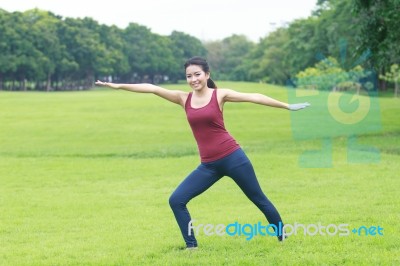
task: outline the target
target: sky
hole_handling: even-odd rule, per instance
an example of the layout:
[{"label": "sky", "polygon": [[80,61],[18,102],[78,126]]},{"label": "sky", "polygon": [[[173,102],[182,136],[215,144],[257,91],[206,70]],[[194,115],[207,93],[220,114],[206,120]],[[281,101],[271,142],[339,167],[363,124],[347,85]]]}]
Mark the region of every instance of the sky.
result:
[{"label": "sky", "polygon": [[243,34],[253,41],[257,42],[275,29],[296,19],[309,17],[316,4],[317,0],[200,0],[140,0],[136,1],[122,0],[114,0],[110,1],[98,0],[87,1],[83,0],[0,0],[0,8],[9,12],[24,11],[35,8],[52,12],[63,17],[79,18],[90,17],[102,24],[115,25],[124,29],[131,22],[145,26],[155,33],[168,36],[174,30],[186,33],[203,41],[210,41],[221,40],[234,34]]}]

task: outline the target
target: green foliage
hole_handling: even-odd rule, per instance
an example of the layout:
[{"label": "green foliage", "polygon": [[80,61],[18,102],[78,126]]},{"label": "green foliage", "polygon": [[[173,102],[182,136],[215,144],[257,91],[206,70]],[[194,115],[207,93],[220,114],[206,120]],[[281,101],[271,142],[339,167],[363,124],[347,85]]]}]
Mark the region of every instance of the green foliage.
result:
[{"label": "green foliage", "polygon": [[352,13],[352,2],[347,0],[325,0],[325,9],[321,12],[316,25],[316,34],[313,40],[316,53],[323,54],[327,57],[331,56],[339,60],[342,67],[349,71],[359,58],[367,49],[360,50],[358,36],[359,36],[360,28],[357,17]]},{"label": "green foliage", "polygon": [[385,75],[380,75],[380,78],[387,81],[392,82],[395,84],[394,95],[396,98],[399,94],[399,90],[400,76],[400,69],[398,64],[394,64],[390,67],[390,71],[388,73],[387,71]]},{"label": "green foliage", "polygon": [[62,40],[72,58],[80,66],[77,75],[80,74],[76,78],[84,79],[88,82],[87,86],[93,83],[97,72],[102,72],[105,68],[109,67],[107,62],[107,50],[105,44],[100,41],[100,33],[99,24],[95,21],[89,18],[79,19],[67,19],[65,21],[65,36]]},{"label": "green foliage", "polygon": [[390,64],[396,63],[400,63],[400,48],[398,44],[400,39],[400,11],[400,1],[396,0],[377,0],[373,1],[359,0],[353,0],[354,4],[354,11],[356,12],[358,19],[358,23],[361,28],[359,44],[362,49],[370,49],[372,52],[372,56],[370,59],[370,64],[381,73],[385,68],[389,68]]},{"label": "green foliage", "polygon": [[18,20],[18,16],[13,16],[9,15],[6,11],[0,10],[0,30],[1,34],[0,45],[0,78],[4,78],[1,76],[11,76],[17,69],[18,56],[17,51],[19,48],[18,46],[22,39],[19,32],[18,33],[18,28],[11,26],[17,24],[14,20]]},{"label": "green foliage", "polygon": [[22,13],[18,12],[9,13],[1,9],[0,14],[0,33],[2,37],[0,43],[0,89],[24,90],[29,89],[52,90],[59,90],[91,88],[95,79],[104,78],[122,82],[141,82],[146,81],[155,83],[162,82],[167,78],[176,82],[183,76],[182,66],[187,57],[195,55],[206,56],[207,51],[198,39],[182,33],[174,32],[169,36],[161,36],[153,33],[147,28],[134,23],[129,24],[125,29],[120,29],[115,26],[100,25],[97,21],[90,18],[62,18],[49,12],[33,9]]},{"label": "green foliage", "polygon": [[239,81],[248,80],[248,69],[243,68],[243,63],[244,59],[249,52],[255,47],[255,44],[248,40],[245,36],[241,35],[233,35],[226,38],[221,41],[217,41],[205,43],[205,47],[208,52],[208,60],[212,69],[215,69],[215,75],[212,76],[217,79],[224,80],[228,80]]},{"label": "green foliage", "polygon": [[[317,63],[317,55],[322,54],[328,57],[340,58],[342,67],[348,71],[358,58],[357,49],[357,34],[359,30],[355,18],[351,12],[352,4],[348,1],[337,0],[339,1],[319,1],[317,8],[313,15],[305,19],[299,19],[292,22],[286,27],[280,27],[263,39],[248,56],[250,62],[245,65],[250,66],[249,71],[251,80],[259,80],[271,82],[279,84],[285,84],[289,79],[293,79],[297,73]],[[346,40],[346,51],[343,51],[343,47],[339,44],[341,40]]]},{"label": "green foliage", "polygon": [[318,46],[319,40],[317,33],[317,28],[320,22],[318,18],[310,17],[306,19],[297,20],[290,24],[288,28],[288,41],[282,46],[278,49],[286,49],[288,53],[284,59],[287,63],[286,64],[286,70],[288,73],[288,78],[292,78],[297,72],[307,67],[308,66],[313,65],[316,61],[316,54],[320,51]]},{"label": "green foliage", "polygon": [[260,81],[272,83],[284,83],[289,78],[290,74],[288,67],[287,60],[286,60],[289,55],[289,51],[284,48],[287,44],[289,40],[289,35],[287,29],[280,28],[265,38],[261,40],[259,44],[250,53],[248,57],[249,58],[247,64],[249,66],[248,70],[250,79]]},{"label": "green foliage", "polygon": [[173,31],[169,37],[171,41],[170,45],[170,49],[172,50],[174,58],[173,60],[175,65],[169,69],[169,77],[171,81],[176,82],[184,77],[183,66],[185,61],[190,58],[196,56],[206,57],[207,51],[201,42],[196,38],[187,34],[183,33],[184,32]]},{"label": "green foliage", "polygon": [[381,75],[380,78],[384,79],[391,82],[398,82],[400,79],[400,69],[398,64],[394,64],[390,67],[390,71],[385,74],[386,75]]},{"label": "green foliage", "polygon": [[101,76],[105,76],[109,75],[118,77],[120,76],[129,75],[130,67],[128,59],[124,53],[124,40],[122,36],[121,31],[118,27],[114,26],[109,27],[105,25],[100,25],[100,40],[106,47],[104,56],[102,61],[99,63],[98,72],[97,74]]},{"label": "green foliage", "polygon": [[359,82],[360,79],[368,75],[361,66],[355,66],[351,71],[346,71],[341,67],[336,59],[332,57],[327,57],[329,58],[324,59],[319,62],[313,67],[308,68],[303,71],[299,72],[296,76],[297,80],[297,86],[321,90],[353,90],[357,89],[361,86]]},{"label": "green foliage", "polygon": [[[114,26],[102,25],[90,18],[63,18],[48,12],[35,9],[24,12],[8,12],[0,9],[0,89],[13,90],[59,90],[92,88],[94,79],[106,79],[118,82],[178,82],[183,76],[182,65],[186,59],[195,55],[206,57],[210,63],[213,79],[267,82],[278,84],[285,84],[300,72],[314,66],[318,60],[317,55],[336,58],[344,72],[351,72],[354,65],[360,65],[367,69],[373,69],[383,77],[391,65],[400,63],[400,30],[400,2],[396,0],[379,0],[375,1],[355,0],[318,0],[315,9],[309,17],[288,22],[255,43],[251,42],[244,36],[235,34],[222,40],[203,43],[196,38],[181,32],[174,31],[168,36],[161,36],[153,33],[146,27],[131,22],[124,30]],[[363,57],[370,50],[370,57]],[[384,82],[380,82],[379,86],[384,88]]]}]

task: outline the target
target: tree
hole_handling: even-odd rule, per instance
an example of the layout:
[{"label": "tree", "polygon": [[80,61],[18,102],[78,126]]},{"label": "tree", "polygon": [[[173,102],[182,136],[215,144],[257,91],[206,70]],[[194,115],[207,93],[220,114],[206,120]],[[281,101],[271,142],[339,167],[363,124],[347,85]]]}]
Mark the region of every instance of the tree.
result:
[{"label": "tree", "polygon": [[12,74],[16,71],[17,67],[17,55],[13,52],[20,37],[17,29],[20,25],[17,23],[13,23],[13,20],[16,19],[13,15],[9,13],[4,10],[0,9],[0,37],[1,35],[0,44],[0,90],[4,89],[4,81],[11,78]]},{"label": "tree", "polygon": [[124,75],[122,78],[128,82],[136,82],[142,79],[143,75],[145,75],[146,63],[146,49],[147,43],[151,34],[150,29],[144,26],[134,23],[130,23],[123,31],[123,37],[124,43],[123,52],[128,59],[128,63],[130,68],[128,75]]},{"label": "tree", "polygon": [[317,28],[320,21],[318,18],[310,17],[306,19],[300,19],[296,20],[290,24],[287,30],[288,37],[286,43],[283,44],[284,49],[288,50],[288,54],[284,58],[286,68],[285,66],[288,78],[293,78],[297,72],[303,69],[316,63],[317,59],[316,57],[317,53],[323,52],[325,44],[322,40],[317,37]]},{"label": "tree", "polygon": [[249,54],[245,61],[248,67],[249,77],[252,80],[257,80],[279,84],[284,84],[291,74],[287,63],[287,59],[290,55],[290,51],[285,48],[289,40],[289,36],[287,28],[279,28],[266,37],[260,40],[260,42]]},{"label": "tree", "polygon": [[194,56],[198,56],[205,57],[207,56],[207,51],[201,42],[201,41],[194,37],[184,33],[183,32],[173,31],[169,37],[170,41],[170,48],[173,54],[175,63],[174,61],[175,66],[170,69],[169,74],[169,78],[173,81],[177,82],[183,76],[182,73],[183,65],[186,60]]},{"label": "tree", "polygon": [[390,67],[390,71],[386,72],[386,74],[384,75],[380,75],[380,78],[387,81],[392,82],[393,82],[395,86],[394,93],[394,97],[398,97],[399,93],[400,72],[400,69],[398,64],[394,64]]},{"label": "tree", "polygon": [[178,64],[171,49],[172,43],[168,37],[155,34],[148,35],[148,44],[145,51],[146,59],[147,62],[146,67],[144,70],[146,75],[148,75],[151,82],[154,83],[158,83],[162,82],[169,77],[169,73],[173,73],[175,72],[170,70],[175,69],[173,70],[179,69]]},{"label": "tree", "polygon": [[34,42],[35,47],[39,52],[40,57],[36,58],[37,59],[40,71],[37,71],[34,81],[38,82],[46,79],[46,83],[45,87],[48,92],[51,88],[52,77],[56,70],[57,65],[61,64],[62,56],[62,51],[61,44],[59,40],[57,32],[61,21],[60,17],[58,17],[51,13],[46,11],[41,11],[37,9],[25,11],[24,14],[24,19],[26,24],[30,25],[30,33]]},{"label": "tree", "polygon": [[208,52],[208,60],[210,64],[211,68],[216,70],[215,75],[216,79],[233,80],[247,80],[247,74],[245,73],[249,70],[241,68],[241,63],[242,65],[244,59],[255,46],[255,44],[247,39],[244,35],[234,35],[226,38],[221,41],[217,41],[206,43],[205,46]]},{"label": "tree", "polygon": [[399,63],[400,59],[400,46],[398,45],[400,40],[400,1],[396,0],[353,0],[354,10],[358,17],[358,23],[361,28],[360,38],[359,41],[361,50],[369,49],[372,53],[370,60],[371,66],[379,73],[384,76],[386,69],[389,69],[390,64]]},{"label": "tree", "polygon": [[101,44],[102,42],[105,46],[105,58],[104,58],[107,63],[103,62],[102,67],[97,70],[96,75],[101,78],[111,76],[113,80],[121,80],[121,77],[128,75],[130,68],[128,58],[124,53],[124,46],[123,31],[114,25],[110,27],[105,25],[100,25],[99,30]]},{"label": "tree", "polygon": [[360,30],[358,19],[352,12],[353,6],[350,0],[319,0],[317,6],[321,9],[316,26],[316,32],[313,41],[316,44],[314,50],[326,57],[330,56],[338,58],[342,68],[349,70],[359,61],[360,57],[366,50],[359,50],[358,38]]},{"label": "tree", "polygon": [[[1,35],[0,44],[0,84],[4,78],[4,80],[12,81],[11,90],[16,88],[24,90],[27,90],[27,80],[31,80],[43,73],[42,69],[40,66],[42,55],[35,45],[35,36],[28,23],[25,22],[23,13],[19,12],[8,13],[1,9],[0,14],[0,19],[2,23],[0,25],[0,31]],[[15,81],[19,81],[16,86]]]},{"label": "tree", "polygon": [[299,72],[296,76],[296,85],[300,87],[304,87],[313,89],[324,90],[357,90],[357,93],[359,93],[361,86],[360,80],[368,75],[368,74],[361,66],[357,66],[349,71],[344,70],[336,59],[332,57],[328,57],[316,63],[314,67],[307,68],[303,71]]},{"label": "tree", "polygon": [[107,71],[111,71],[111,66],[105,44],[101,42],[100,35],[100,28],[98,23],[90,18],[78,19],[73,19],[67,18],[64,22],[64,26],[62,30],[61,41],[65,44],[69,54],[73,61],[77,63],[79,67],[78,71],[75,71],[73,77],[77,82],[73,82],[72,86],[78,86],[78,88],[87,88],[92,87],[95,77],[95,73],[103,73]]},{"label": "tree", "polygon": [[148,81],[155,83],[159,82],[171,73],[171,69],[176,69],[177,67],[173,52],[171,49],[172,44],[171,40],[167,37],[154,34],[146,27],[131,22],[123,32],[123,36],[125,45],[124,48],[124,54],[128,57],[128,61],[130,66],[130,75],[125,77],[126,80],[131,82]]}]

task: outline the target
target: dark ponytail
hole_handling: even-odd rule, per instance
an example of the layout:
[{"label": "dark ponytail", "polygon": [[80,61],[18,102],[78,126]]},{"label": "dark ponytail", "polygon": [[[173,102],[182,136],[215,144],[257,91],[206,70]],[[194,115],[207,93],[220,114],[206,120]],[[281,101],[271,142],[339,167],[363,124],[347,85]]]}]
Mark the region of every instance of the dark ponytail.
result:
[{"label": "dark ponytail", "polygon": [[[205,73],[210,73],[210,68],[208,62],[204,58],[197,56],[196,56],[187,60],[184,65],[186,71],[187,66],[194,65],[200,66]],[[217,89],[217,87],[214,81],[211,78],[207,80],[207,86],[210,88]]]},{"label": "dark ponytail", "polygon": [[217,89],[217,86],[214,81],[210,78],[210,79],[207,80],[207,86],[210,88]]}]

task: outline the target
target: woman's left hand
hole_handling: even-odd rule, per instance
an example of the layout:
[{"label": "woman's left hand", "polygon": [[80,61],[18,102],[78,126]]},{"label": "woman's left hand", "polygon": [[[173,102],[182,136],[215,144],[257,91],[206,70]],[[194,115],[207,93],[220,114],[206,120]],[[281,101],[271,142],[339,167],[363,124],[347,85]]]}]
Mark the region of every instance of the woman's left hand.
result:
[{"label": "woman's left hand", "polygon": [[289,103],[289,107],[288,109],[292,111],[297,111],[305,108],[311,105],[307,102],[304,103],[290,104]]}]

